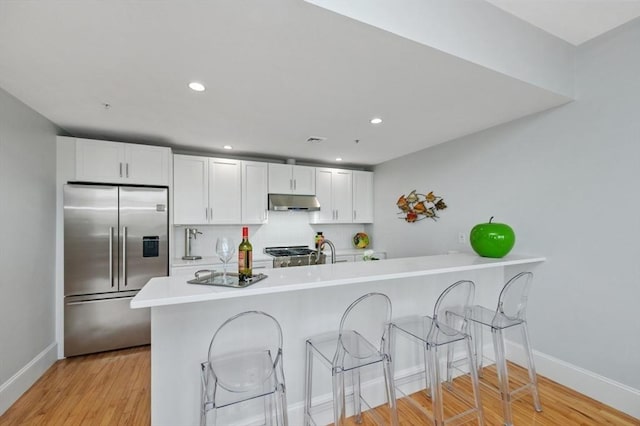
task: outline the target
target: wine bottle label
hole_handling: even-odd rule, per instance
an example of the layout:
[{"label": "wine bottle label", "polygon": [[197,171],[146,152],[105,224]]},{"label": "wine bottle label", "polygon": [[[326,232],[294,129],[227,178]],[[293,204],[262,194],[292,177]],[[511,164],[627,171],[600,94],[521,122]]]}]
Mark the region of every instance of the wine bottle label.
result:
[{"label": "wine bottle label", "polygon": [[252,251],[239,251],[238,254],[238,265],[240,270],[247,269],[251,269],[252,265]]}]

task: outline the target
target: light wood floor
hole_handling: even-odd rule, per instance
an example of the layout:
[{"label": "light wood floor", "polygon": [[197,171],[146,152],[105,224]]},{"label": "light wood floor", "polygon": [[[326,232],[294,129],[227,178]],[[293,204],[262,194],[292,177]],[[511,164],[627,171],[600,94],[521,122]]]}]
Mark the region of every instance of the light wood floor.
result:
[{"label": "light wood floor", "polygon": [[[79,357],[58,361],[0,418],[0,425],[150,425],[150,347],[137,348]],[[640,421],[545,378],[539,377],[539,387],[544,411],[538,414],[533,410],[530,397],[526,396],[512,403],[515,425],[550,425],[554,426],[593,425],[640,426]],[[481,395],[485,413],[485,424],[493,426],[503,424],[499,396],[487,386],[482,386]],[[404,398],[398,401],[401,426],[427,425],[426,417]],[[455,387],[463,392],[470,392],[470,387],[467,377],[455,380]],[[428,407],[430,402],[421,392],[411,396],[420,405]],[[485,382],[495,382],[495,371],[488,367],[483,374]],[[370,415],[365,414],[362,425],[367,426],[374,424]],[[524,374],[523,370],[514,366],[516,379]],[[383,418],[387,418],[384,406],[376,409]],[[454,400],[447,406],[447,410],[458,410]]]}]

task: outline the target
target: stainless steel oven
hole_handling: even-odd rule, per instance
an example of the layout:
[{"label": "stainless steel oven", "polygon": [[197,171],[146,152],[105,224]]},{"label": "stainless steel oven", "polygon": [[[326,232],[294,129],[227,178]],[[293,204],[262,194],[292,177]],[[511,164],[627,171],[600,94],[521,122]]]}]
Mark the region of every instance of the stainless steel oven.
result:
[{"label": "stainless steel oven", "polygon": [[318,254],[317,250],[310,249],[306,246],[286,246],[284,247],[268,247],[264,249],[265,254],[267,254],[273,257],[273,267],[276,268],[298,266],[303,266],[319,264],[324,264],[326,261],[326,256],[322,253]]}]

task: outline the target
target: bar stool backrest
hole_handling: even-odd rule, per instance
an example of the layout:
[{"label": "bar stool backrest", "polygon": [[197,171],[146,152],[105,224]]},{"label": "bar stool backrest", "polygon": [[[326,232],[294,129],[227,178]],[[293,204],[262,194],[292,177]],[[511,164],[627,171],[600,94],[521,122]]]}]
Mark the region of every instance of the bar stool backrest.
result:
[{"label": "bar stool backrest", "polygon": [[275,318],[268,314],[258,311],[248,311],[236,315],[225,321],[214,334],[209,347],[208,358],[213,373],[218,385],[231,392],[245,392],[261,388],[276,372],[276,366],[281,367],[282,348],[283,340],[281,327]]},{"label": "bar stool backrest", "polygon": [[[472,281],[466,280],[462,280],[453,284],[444,290],[438,298],[434,307],[432,326],[430,330],[430,337],[435,339],[437,333],[443,333],[447,335],[456,335],[465,331],[470,308],[473,302],[475,290],[475,285]],[[451,313],[458,313],[456,315]]]},{"label": "bar stool backrest", "polygon": [[[345,353],[354,358],[364,359],[374,355],[379,352],[387,353],[388,335],[388,329],[392,314],[391,300],[384,293],[369,293],[357,299],[347,308],[342,317],[339,329],[339,342],[333,364],[337,365],[341,356]],[[375,346],[363,345],[363,340],[357,337],[363,337],[368,342]]]},{"label": "bar stool backrest", "polygon": [[533,277],[532,272],[522,272],[510,279],[505,285],[500,294],[496,314],[496,320],[501,315],[511,320],[525,320],[525,313],[528,299],[528,295]]}]

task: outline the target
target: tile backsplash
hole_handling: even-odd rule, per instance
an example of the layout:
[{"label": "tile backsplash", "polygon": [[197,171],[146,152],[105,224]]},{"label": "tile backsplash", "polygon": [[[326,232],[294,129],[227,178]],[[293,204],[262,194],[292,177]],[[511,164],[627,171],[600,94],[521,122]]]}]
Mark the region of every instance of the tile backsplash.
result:
[{"label": "tile backsplash", "polygon": [[[255,254],[262,254],[265,247],[273,246],[302,245],[313,247],[315,232],[323,232],[324,236],[335,244],[337,249],[346,249],[353,248],[352,241],[353,235],[358,232],[364,232],[365,224],[338,224],[316,225],[309,224],[308,212],[281,212],[269,211],[269,224],[259,225],[249,225],[249,238]],[[242,225],[199,225],[194,226],[203,234],[192,240],[192,255],[215,256],[215,244],[218,237],[224,236],[233,238],[235,245],[240,243]],[[184,232],[185,226],[174,226],[174,257],[182,257],[184,253]]]}]

